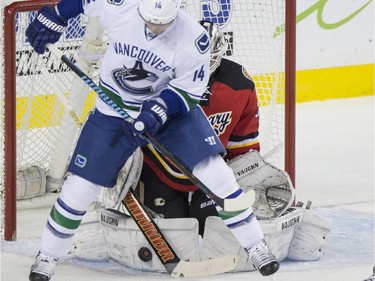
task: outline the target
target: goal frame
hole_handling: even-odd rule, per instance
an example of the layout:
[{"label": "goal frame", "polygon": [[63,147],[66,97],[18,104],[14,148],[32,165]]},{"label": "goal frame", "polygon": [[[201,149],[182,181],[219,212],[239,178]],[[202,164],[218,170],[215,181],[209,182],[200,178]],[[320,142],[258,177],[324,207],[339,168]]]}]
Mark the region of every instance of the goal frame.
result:
[{"label": "goal frame", "polygon": [[[16,66],[15,62],[16,56],[16,41],[14,29],[16,20],[15,15],[20,12],[35,11],[46,5],[52,6],[59,2],[55,0],[42,0],[38,1],[26,1],[14,2],[4,8],[3,27],[3,40],[4,84],[4,114],[7,118],[7,122],[4,122],[4,188],[4,207],[3,234],[6,241],[16,241],[17,218],[16,187],[17,181],[16,176],[17,172],[16,153]],[[285,10],[285,169],[288,173],[295,186],[295,121],[296,89],[295,85],[296,59],[296,0],[287,0]]]},{"label": "goal frame", "polygon": [[14,29],[16,22],[15,15],[20,12],[33,11],[39,10],[41,6],[54,5],[59,1],[40,0],[42,1],[30,1],[14,2],[4,8],[3,27],[3,35],[3,51],[4,73],[4,116],[7,116],[7,122],[4,122],[4,183],[4,217],[3,221],[4,237],[5,241],[12,241],[16,240],[17,217],[16,214],[16,187],[17,183],[16,176],[17,173],[16,152],[16,67],[15,61],[16,57],[16,47],[15,49],[16,39]]}]

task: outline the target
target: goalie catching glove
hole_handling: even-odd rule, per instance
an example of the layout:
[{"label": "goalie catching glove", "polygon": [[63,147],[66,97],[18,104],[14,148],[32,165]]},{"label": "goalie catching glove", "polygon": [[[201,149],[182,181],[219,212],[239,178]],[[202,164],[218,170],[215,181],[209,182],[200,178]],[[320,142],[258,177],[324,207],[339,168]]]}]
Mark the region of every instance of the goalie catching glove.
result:
[{"label": "goalie catching glove", "polygon": [[232,169],[239,184],[244,190],[245,192],[251,189],[255,191],[255,201],[252,207],[258,219],[273,219],[278,217],[288,209],[292,204],[294,199],[295,191],[290,179],[287,173],[275,167],[263,159],[258,152],[254,150],[251,150],[247,153],[236,157],[228,161],[228,166]]}]

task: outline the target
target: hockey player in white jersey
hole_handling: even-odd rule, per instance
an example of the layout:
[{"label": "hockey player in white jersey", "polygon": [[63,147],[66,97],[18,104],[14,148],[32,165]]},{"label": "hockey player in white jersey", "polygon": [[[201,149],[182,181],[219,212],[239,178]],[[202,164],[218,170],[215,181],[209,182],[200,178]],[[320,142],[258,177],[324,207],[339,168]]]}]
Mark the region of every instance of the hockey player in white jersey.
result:
[{"label": "hockey player in white jersey", "polygon": [[[98,98],[94,110],[88,117],[77,141],[68,168],[68,176],[63,184],[61,193],[53,206],[41,238],[39,250],[29,276],[30,281],[50,281],[59,258],[69,250],[72,237],[75,233],[88,207],[97,197],[101,186],[111,188],[115,185],[118,172],[137,147],[146,143],[142,135],[146,132],[152,135],[215,194],[221,198],[236,198],[244,195],[243,191],[236,181],[232,171],[226,164],[221,156],[225,151],[198,104],[206,89],[209,77],[210,45],[208,34],[196,21],[180,9],[181,0],[110,0],[106,1],[62,0],[53,8],[43,7],[25,32],[31,45],[37,53],[44,54],[46,44],[57,42],[67,24],[67,20],[83,13],[91,17],[98,17],[110,39],[108,48],[104,56],[100,71],[100,87],[111,99],[116,100],[129,115],[135,119],[134,123],[126,122],[110,107]],[[251,207],[234,212],[220,211],[219,215],[246,251],[256,267],[263,276],[274,274],[279,268],[279,264],[264,241],[264,235]]]}]

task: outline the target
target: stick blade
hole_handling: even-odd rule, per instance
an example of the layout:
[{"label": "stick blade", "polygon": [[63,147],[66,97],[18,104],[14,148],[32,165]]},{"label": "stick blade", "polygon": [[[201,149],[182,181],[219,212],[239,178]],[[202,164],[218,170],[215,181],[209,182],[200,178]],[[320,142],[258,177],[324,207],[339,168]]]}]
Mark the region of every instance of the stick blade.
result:
[{"label": "stick blade", "polygon": [[190,262],[181,260],[177,265],[171,274],[172,277],[179,278],[185,278],[204,277],[224,273],[233,270],[237,267],[240,258],[236,255],[232,254],[221,257],[203,261],[194,262]]},{"label": "stick blade", "polygon": [[242,195],[244,196],[237,197],[232,199],[230,198],[224,200],[224,210],[229,212],[233,211],[237,211],[246,209],[252,206],[255,201],[255,191],[253,190],[249,190]]}]

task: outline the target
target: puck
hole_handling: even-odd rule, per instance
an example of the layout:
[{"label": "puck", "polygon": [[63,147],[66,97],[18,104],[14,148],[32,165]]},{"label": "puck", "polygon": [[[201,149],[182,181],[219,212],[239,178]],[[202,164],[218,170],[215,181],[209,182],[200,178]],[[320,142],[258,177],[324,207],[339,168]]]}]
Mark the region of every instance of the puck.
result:
[{"label": "puck", "polygon": [[138,256],[142,261],[147,262],[151,260],[152,258],[152,253],[149,248],[145,247],[141,247],[138,252]]}]

